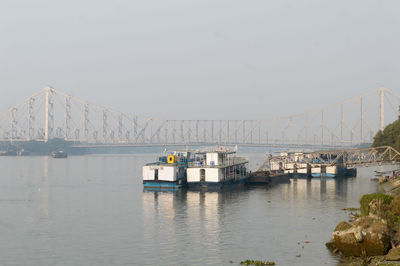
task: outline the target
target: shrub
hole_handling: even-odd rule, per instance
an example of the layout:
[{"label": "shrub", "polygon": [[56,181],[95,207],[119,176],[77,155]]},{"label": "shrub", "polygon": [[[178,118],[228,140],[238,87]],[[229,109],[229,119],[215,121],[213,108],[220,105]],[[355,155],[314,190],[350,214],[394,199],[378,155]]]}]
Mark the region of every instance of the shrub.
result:
[{"label": "shrub", "polygon": [[393,196],[380,193],[373,193],[371,194],[366,194],[361,197],[360,202],[360,207],[361,215],[363,216],[367,216],[369,213],[369,205],[371,201],[375,199],[380,200],[381,200],[384,206],[386,205],[386,206],[390,205],[393,199]]},{"label": "shrub", "polygon": [[386,213],[386,218],[389,226],[394,229],[399,231],[400,227],[400,195],[396,195],[398,196],[395,196],[390,205]]}]

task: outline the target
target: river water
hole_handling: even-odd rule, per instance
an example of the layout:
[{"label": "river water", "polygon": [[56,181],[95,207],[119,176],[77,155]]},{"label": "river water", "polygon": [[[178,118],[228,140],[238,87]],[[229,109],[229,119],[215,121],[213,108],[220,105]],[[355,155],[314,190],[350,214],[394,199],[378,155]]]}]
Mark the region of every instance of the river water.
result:
[{"label": "river water", "polygon": [[[261,187],[250,187],[222,192],[200,192],[188,191],[168,192],[144,191],[141,182],[141,165],[154,160],[160,154],[138,153],[139,154],[70,156],[66,159],[55,159],[47,157],[0,157],[0,265],[204,265],[237,265],[244,259],[258,259],[276,261],[278,265],[337,265],[339,259],[331,254],[324,245],[330,238],[335,225],[342,220],[348,220],[348,212],[340,210],[345,207],[358,207],[358,200],[363,193],[377,192],[378,184],[370,180],[376,168],[359,168],[357,178],[341,179],[292,180],[290,184],[282,184],[271,188]],[[246,154],[251,161],[250,168],[254,170],[266,158],[262,153]]]}]

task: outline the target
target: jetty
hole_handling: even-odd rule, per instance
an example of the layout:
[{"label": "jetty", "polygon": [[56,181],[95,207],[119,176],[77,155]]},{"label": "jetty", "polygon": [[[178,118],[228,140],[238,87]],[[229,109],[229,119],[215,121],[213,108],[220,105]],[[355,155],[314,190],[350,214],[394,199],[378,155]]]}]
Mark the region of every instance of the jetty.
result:
[{"label": "jetty", "polygon": [[265,171],[269,171],[272,173],[284,173],[288,174],[292,177],[319,177],[326,176],[330,177],[345,176],[356,176],[356,167],[361,165],[365,166],[389,164],[400,162],[400,152],[390,146],[379,146],[381,147],[347,149],[339,150],[326,150],[310,152],[292,152],[282,153],[278,156],[271,156],[262,164],[258,170],[258,172]]}]

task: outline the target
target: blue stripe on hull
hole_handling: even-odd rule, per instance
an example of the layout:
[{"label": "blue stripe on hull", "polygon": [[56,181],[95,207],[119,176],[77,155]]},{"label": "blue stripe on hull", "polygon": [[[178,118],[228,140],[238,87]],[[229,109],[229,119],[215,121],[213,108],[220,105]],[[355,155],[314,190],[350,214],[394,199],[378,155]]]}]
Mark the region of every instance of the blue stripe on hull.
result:
[{"label": "blue stripe on hull", "polygon": [[176,182],[171,182],[153,181],[143,181],[143,184],[144,188],[148,188],[165,189],[178,189],[184,187],[184,185],[183,184],[179,184]]},{"label": "blue stripe on hull", "polygon": [[336,174],[326,173],[314,173],[313,172],[312,177],[334,177],[338,176]]}]

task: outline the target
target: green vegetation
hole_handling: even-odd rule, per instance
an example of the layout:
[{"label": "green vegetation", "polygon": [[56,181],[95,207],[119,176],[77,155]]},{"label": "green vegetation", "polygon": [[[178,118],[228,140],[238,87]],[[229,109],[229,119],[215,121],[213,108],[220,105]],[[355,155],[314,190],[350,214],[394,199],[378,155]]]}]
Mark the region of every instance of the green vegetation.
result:
[{"label": "green vegetation", "polygon": [[395,196],[377,193],[372,194],[366,194],[360,199],[361,211],[362,216],[366,216],[370,213],[369,206],[370,202],[375,199],[382,201],[382,206],[380,208],[379,216],[383,219],[387,221],[388,226],[393,230],[398,231],[400,230],[400,195]]},{"label": "green vegetation", "polygon": [[386,126],[383,131],[380,131],[375,135],[373,144],[372,145],[373,147],[386,146],[391,146],[395,149],[399,151],[400,149],[400,118],[394,122]]},{"label": "green vegetation", "polygon": [[269,261],[253,260],[248,260],[240,262],[241,265],[246,265],[263,266],[271,265],[275,265],[277,264],[273,261]]},{"label": "green vegetation", "polygon": [[386,211],[385,213],[385,217],[388,223],[388,226],[396,231],[399,231],[400,229],[400,195],[396,195],[398,196],[395,196],[391,203],[389,207]]},{"label": "green vegetation", "polygon": [[393,196],[380,193],[375,193],[371,194],[366,194],[361,197],[360,201],[360,205],[361,215],[363,216],[367,216],[369,213],[369,205],[371,201],[375,199],[383,201],[382,202],[382,204],[387,206],[390,205],[393,199]]}]

